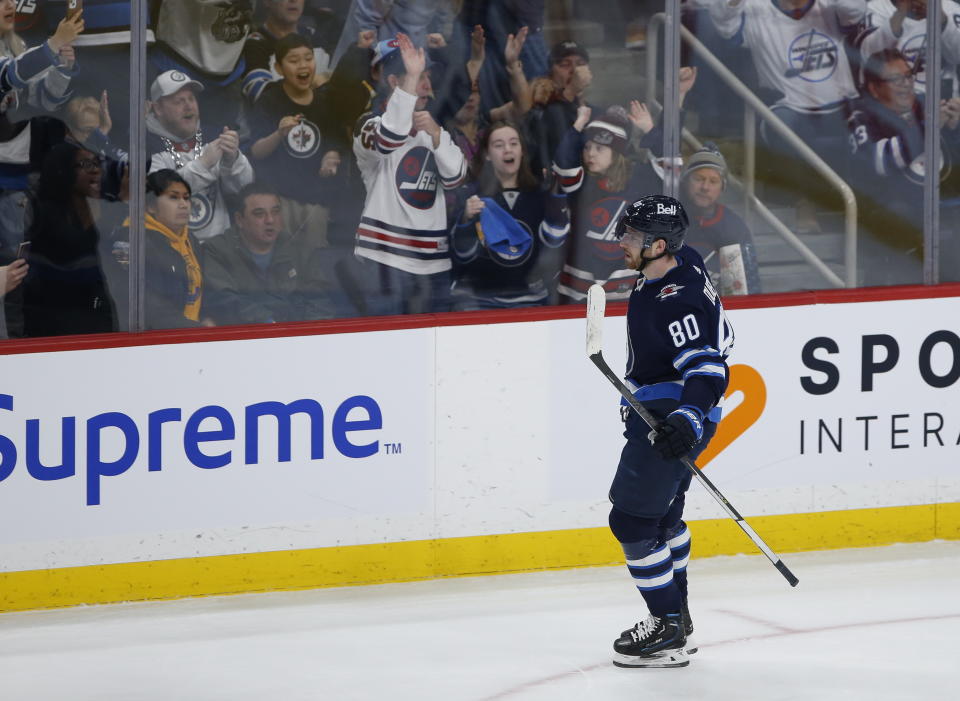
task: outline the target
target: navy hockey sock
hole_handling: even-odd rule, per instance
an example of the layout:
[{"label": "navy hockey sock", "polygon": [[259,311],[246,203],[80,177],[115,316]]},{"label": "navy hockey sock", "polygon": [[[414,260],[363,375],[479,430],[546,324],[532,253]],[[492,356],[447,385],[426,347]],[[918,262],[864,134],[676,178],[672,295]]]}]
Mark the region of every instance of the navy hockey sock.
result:
[{"label": "navy hockey sock", "polygon": [[678,527],[671,532],[667,544],[670,549],[673,567],[673,576],[683,600],[687,599],[688,592],[687,587],[687,565],[689,561],[691,542],[690,530],[682,520]]},{"label": "navy hockey sock", "polygon": [[[670,549],[665,543],[655,547],[651,553],[650,541],[638,543],[622,543],[627,560],[628,569],[651,614],[659,617],[668,613],[680,611],[682,603],[681,593],[674,579],[673,562]],[[642,551],[645,555],[639,556]]]}]

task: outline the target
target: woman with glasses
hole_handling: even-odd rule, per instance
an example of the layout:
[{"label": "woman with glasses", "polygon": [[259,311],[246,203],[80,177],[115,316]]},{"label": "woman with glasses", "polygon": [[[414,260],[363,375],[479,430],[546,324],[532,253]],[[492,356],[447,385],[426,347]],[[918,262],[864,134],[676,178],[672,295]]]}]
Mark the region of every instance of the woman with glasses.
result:
[{"label": "woman with glasses", "polygon": [[33,219],[27,238],[32,244],[28,258],[30,268],[24,291],[24,336],[38,336],[109,332],[117,329],[115,307],[107,286],[99,255],[100,235],[96,223],[103,165],[96,154],[70,143],[62,143],[52,148],[43,161],[38,186]]}]

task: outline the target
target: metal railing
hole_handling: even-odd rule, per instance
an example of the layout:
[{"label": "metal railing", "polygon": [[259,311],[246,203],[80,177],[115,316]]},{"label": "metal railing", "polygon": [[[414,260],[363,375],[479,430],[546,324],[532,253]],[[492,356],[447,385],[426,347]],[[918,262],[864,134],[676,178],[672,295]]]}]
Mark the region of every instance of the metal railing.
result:
[{"label": "metal railing", "polygon": [[[745,104],[745,183],[729,175],[730,182],[742,189],[749,207],[766,222],[793,248],[832,285],[839,287],[855,287],[857,283],[857,204],[853,191],[839,175],[794,132],[706,47],[686,27],[680,26],[681,38]],[[789,144],[834,188],[840,192],[844,205],[844,279],[840,278],[812,251],[754,194],[756,141],[755,115],[759,115],[771,128]],[[662,108],[656,99],[656,85],[658,50],[658,31],[666,18],[665,12],[651,16],[647,29],[646,86],[648,107]],[[701,143],[685,128],[682,139],[695,148],[701,148]]]}]

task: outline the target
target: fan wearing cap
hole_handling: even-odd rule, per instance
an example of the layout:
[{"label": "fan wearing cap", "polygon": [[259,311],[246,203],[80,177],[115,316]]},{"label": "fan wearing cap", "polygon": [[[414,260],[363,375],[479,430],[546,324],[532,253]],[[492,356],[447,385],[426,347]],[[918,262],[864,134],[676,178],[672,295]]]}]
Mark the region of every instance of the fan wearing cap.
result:
[{"label": "fan wearing cap", "polygon": [[466,171],[465,158],[449,134],[436,123],[426,108],[432,94],[430,74],[424,49],[415,47],[408,36],[400,33],[394,41],[378,44],[376,51],[387,100],[358,121],[352,147],[368,194],[357,231],[355,255],[370,264],[366,277],[373,284],[368,294],[368,312],[390,314],[445,311],[449,308],[449,292],[452,263],[450,253],[446,205],[442,190],[454,190],[462,184]]},{"label": "fan wearing cap", "polygon": [[[203,86],[180,71],[167,71],[157,76],[151,85],[149,110],[146,119],[151,172],[166,168],[174,170],[189,183],[192,191],[190,231],[201,242],[226,230],[230,223],[224,199],[224,193],[235,194],[253,179],[253,169],[245,155],[240,151],[238,133],[228,127],[202,129],[197,93],[203,91]],[[205,135],[216,134],[208,142],[203,139]]]},{"label": "fan wearing cap", "polygon": [[481,140],[480,147],[471,164],[471,181],[457,192],[459,205],[452,233],[455,268],[454,298],[456,310],[512,308],[546,304],[549,298],[544,266],[544,254],[562,247],[569,229],[569,214],[566,195],[561,192],[544,191],[530,170],[527,148],[519,129],[508,121],[493,122]]},{"label": "fan wearing cap", "polygon": [[[621,213],[632,200],[632,192],[659,192],[663,184],[648,162],[634,164],[627,156],[631,125],[615,112],[591,119],[592,111],[587,107],[582,107],[575,122],[557,150],[553,169],[563,191],[571,196],[571,230],[557,287],[561,303],[583,302],[590,284],[598,283],[604,286],[610,299],[624,300],[628,297],[636,278],[636,273],[625,266],[614,236],[614,228]],[[637,129],[648,133],[641,143],[655,149],[662,141],[644,109],[636,105],[635,112]]]},{"label": "fan wearing cap", "polygon": [[557,43],[551,50],[549,76],[553,83],[554,90],[540,117],[532,126],[535,130],[533,141],[541,145],[541,154],[535,161],[535,167],[549,168],[553,156],[566,132],[576,120],[578,107],[587,103],[584,95],[592,82],[592,74],[589,64],[589,55],[586,49],[573,40],[565,40]]},{"label": "fan wearing cap", "polygon": [[[633,99],[628,110],[616,105],[597,117],[588,106],[579,106],[576,120],[566,133],[554,156],[553,170],[559,178],[562,190],[571,195],[571,228],[565,261],[559,276],[557,289],[561,303],[584,302],[589,286],[595,283],[603,285],[610,299],[621,300],[628,298],[637,274],[624,265],[613,234],[616,222],[636,192],[659,192],[663,189],[662,176],[664,171],[657,166],[655,157],[662,148],[663,138],[662,125],[655,123],[645,105]],[[696,81],[696,68],[684,67],[679,72],[680,106]],[[634,162],[627,153],[639,153],[645,149],[650,155],[645,159]],[[685,114],[681,111],[679,118],[682,124]]]},{"label": "fan wearing cap", "polygon": [[235,125],[238,121],[242,100],[242,79],[247,70],[243,52],[246,38],[252,29],[252,17],[256,0],[163,0],[150,5],[155,5],[156,25],[155,34],[157,41],[148,57],[157,70],[179,70],[204,83],[203,106],[209,119],[215,123]]},{"label": "fan wearing cap", "polygon": [[628,355],[625,379],[635,396],[660,423],[654,431],[622,401],[626,440],[608,496],[612,504],[608,522],[624,553],[630,574],[650,614],[614,641],[614,664],[625,667],[685,667],[696,647],[691,639],[693,625],[688,604],[687,567],[691,542],[690,532],[682,519],[685,497],[692,475],[680,459],[695,459],[707,446],[716,429],[729,376],[726,358],[733,346],[734,335],[719,298],[696,253],[683,244],[689,220],[681,203],[674,198],[653,194],[632,202],[615,222],[615,235],[625,264],[641,274],[630,295],[627,312]]},{"label": "fan wearing cap", "polygon": [[719,201],[726,188],[728,177],[727,164],[721,152],[712,144],[708,144],[688,159],[681,175],[681,198],[691,215],[691,222],[686,238],[687,244],[697,250],[704,259],[713,282],[723,296],[760,293],[760,278],[753,238],[747,225],[739,215]]}]

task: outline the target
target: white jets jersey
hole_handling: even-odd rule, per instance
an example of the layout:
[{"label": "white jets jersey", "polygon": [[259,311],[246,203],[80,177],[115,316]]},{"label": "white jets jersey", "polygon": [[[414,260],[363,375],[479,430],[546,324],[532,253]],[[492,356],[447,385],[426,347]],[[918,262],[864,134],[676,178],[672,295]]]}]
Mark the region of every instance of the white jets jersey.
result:
[{"label": "white jets jersey", "polygon": [[[915,73],[915,91],[925,92],[926,20],[904,18],[900,36],[895,36],[890,25],[890,19],[897,9],[891,0],[871,0],[867,6],[867,16],[864,28],[856,40],[864,63],[873,54],[884,49],[895,48],[905,55]],[[942,63],[944,67],[954,68],[960,61],[960,4],[951,0],[942,0],[942,8],[947,17],[941,36]]]},{"label": "white jets jersey", "polygon": [[363,213],[357,230],[355,255],[415,274],[426,275],[448,271],[452,268],[444,190],[457,188],[465,179],[466,163],[462,152],[445,130],[441,130],[440,145],[434,150],[432,137],[424,132],[411,133],[413,112],[418,98],[398,88],[393,93],[382,116],[371,115],[361,118],[354,140],[353,148],[367,193]]},{"label": "white jets jersey", "polygon": [[813,0],[805,10],[792,13],[781,11],[773,0],[715,0],[709,6],[711,16],[721,35],[738,41],[750,49],[762,85],[785,94],[779,103],[797,111],[809,112],[839,109],[844,100],[856,97],[857,93],[850,66],[842,44],[845,32],[862,21],[866,11],[866,0]]}]

